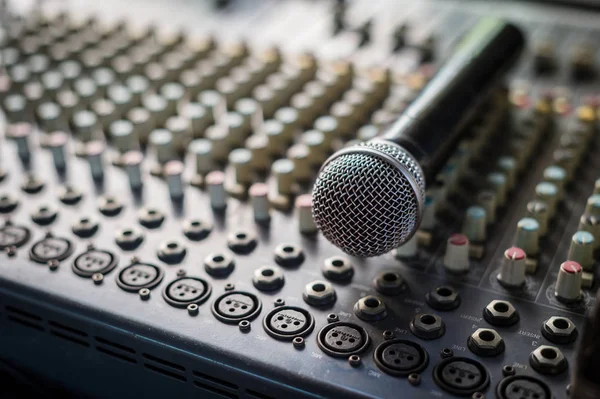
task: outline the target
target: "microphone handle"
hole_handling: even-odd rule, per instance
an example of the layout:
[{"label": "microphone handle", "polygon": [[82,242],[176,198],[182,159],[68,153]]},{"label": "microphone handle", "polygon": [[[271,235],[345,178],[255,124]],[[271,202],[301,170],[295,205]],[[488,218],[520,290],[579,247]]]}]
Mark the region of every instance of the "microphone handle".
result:
[{"label": "microphone handle", "polygon": [[465,130],[464,127],[475,113],[479,104],[489,95],[501,76],[516,59],[524,45],[524,38],[519,29],[510,23],[493,18],[485,18],[476,25],[458,45],[456,51],[432,79],[415,100],[397,120],[378,137],[399,144],[412,154],[422,167],[427,181],[431,181],[452,154]]}]

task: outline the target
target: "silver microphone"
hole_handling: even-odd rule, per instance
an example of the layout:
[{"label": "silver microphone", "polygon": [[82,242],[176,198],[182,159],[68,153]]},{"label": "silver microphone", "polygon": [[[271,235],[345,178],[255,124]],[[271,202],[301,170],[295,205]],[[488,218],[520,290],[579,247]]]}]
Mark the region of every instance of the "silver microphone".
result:
[{"label": "silver microphone", "polygon": [[432,178],[441,169],[460,141],[466,125],[496,85],[498,79],[520,52],[524,44],[523,35],[515,26],[497,19],[487,18],[476,25],[459,45],[455,53],[398,120],[376,138],[336,152],[324,163],[313,188],[313,216],[317,226],[329,241],[350,255],[361,257],[379,256],[399,247],[413,236],[420,224],[425,194],[425,181]]}]

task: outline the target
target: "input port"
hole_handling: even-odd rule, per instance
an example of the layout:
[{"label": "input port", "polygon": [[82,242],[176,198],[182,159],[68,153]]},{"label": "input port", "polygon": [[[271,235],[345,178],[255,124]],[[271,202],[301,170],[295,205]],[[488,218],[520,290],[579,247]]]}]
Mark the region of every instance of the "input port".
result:
[{"label": "input port", "polygon": [[454,288],[447,286],[440,286],[426,294],[426,300],[429,305],[434,309],[442,311],[446,311],[455,309],[460,305],[461,301],[460,295],[458,293]]},{"label": "input port", "polygon": [[166,286],[163,292],[163,297],[168,304],[175,307],[184,308],[191,304],[200,304],[206,301],[210,295],[211,291],[211,287],[208,282],[202,279],[193,277],[183,277],[173,281]]},{"label": "input port", "polygon": [[346,358],[349,356],[361,353],[369,346],[369,337],[365,329],[356,324],[344,322],[335,322],[327,325],[320,330],[317,338],[317,342],[322,351],[331,356],[336,357],[342,357]]},{"label": "input port", "polygon": [[542,374],[553,375],[559,374],[567,370],[568,366],[568,362],[561,351],[556,347],[545,345],[541,345],[533,351],[530,356],[530,364],[534,370]]},{"label": "input port", "polygon": [[70,240],[60,237],[54,237],[48,234],[46,237],[34,243],[30,250],[30,259],[38,263],[45,264],[49,261],[53,260],[60,261],[65,259],[70,256],[73,250],[73,246]]},{"label": "input port", "polygon": [[130,292],[137,292],[143,288],[149,289],[153,288],[161,282],[163,278],[163,271],[157,266],[147,263],[134,263],[121,270],[117,277],[117,283],[121,289]]},{"label": "input port", "polygon": [[281,306],[275,308],[266,315],[263,321],[263,326],[266,332],[271,336],[277,339],[284,340],[291,340],[298,336],[303,337],[309,334],[314,328],[314,317],[306,310],[298,307],[290,306]]},{"label": "input port", "polygon": [[520,398],[548,399],[552,398],[551,392],[548,386],[542,381],[536,378],[528,376],[512,376],[502,379],[497,387],[496,394],[498,399],[522,399]]},{"label": "input port", "polygon": [[560,344],[564,344],[572,342],[576,340],[578,333],[577,329],[573,322],[565,317],[553,316],[545,321],[542,327],[542,333],[546,339],[554,343]]},{"label": "input port", "polygon": [[219,320],[228,324],[236,324],[242,320],[252,320],[260,313],[262,306],[261,302],[256,295],[250,293],[239,291],[231,291],[222,295],[216,299],[212,306],[213,315]]},{"label": "input port", "polygon": [[72,266],[73,271],[80,276],[85,277],[90,277],[97,273],[106,274],[113,270],[118,262],[118,257],[109,251],[94,249],[92,248],[76,257]]},{"label": "input port", "polygon": [[487,369],[479,362],[473,359],[458,357],[450,357],[439,362],[433,370],[433,376],[437,385],[444,390],[450,393],[461,396],[468,396],[482,391],[489,385],[490,379]]},{"label": "input port", "polygon": [[0,230],[0,249],[3,249],[11,247],[21,247],[29,240],[30,236],[30,232],[27,228],[20,226],[14,225],[7,223]]},{"label": "input port", "polygon": [[388,374],[396,376],[406,376],[412,373],[420,372],[428,365],[429,357],[424,348],[415,342],[401,339],[394,339],[382,343],[375,349],[374,360],[378,367]]},{"label": "input port", "polygon": [[518,322],[520,317],[518,312],[510,302],[501,300],[492,300],[486,307],[483,312],[484,319],[489,323],[495,326],[509,326]]}]

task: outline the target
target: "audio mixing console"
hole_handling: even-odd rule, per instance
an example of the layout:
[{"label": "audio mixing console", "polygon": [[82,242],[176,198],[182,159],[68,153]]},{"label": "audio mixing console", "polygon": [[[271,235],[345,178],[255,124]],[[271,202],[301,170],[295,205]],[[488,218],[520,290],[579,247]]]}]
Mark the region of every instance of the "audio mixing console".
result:
[{"label": "audio mixing console", "polygon": [[[3,2],[0,101],[4,116],[0,149],[0,365],[15,375],[32,375],[40,395],[111,397],[199,397],[267,399],[297,397],[418,398],[567,398],[575,375],[577,349],[584,333],[585,315],[595,304],[600,243],[600,156],[599,14],[594,11],[532,3],[489,1],[178,1],[162,2],[105,0],[101,2]],[[448,163],[428,184],[420,229],[408,243],[381,257],[365,259],[348,256],[321,236],[311,215],[311,188],[320,166],[334,150],[369,139],[401,115],[454,50],[461,37],[481,18],[492,15],[512,22],[525,33],[527,47],[506,80],[480,108]]]}]

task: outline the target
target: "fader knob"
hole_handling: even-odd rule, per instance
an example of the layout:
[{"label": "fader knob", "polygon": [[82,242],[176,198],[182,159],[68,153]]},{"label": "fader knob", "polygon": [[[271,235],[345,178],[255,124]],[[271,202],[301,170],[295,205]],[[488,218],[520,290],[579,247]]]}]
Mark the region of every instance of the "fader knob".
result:
[{"label": "fader knob", "polygon": [[579,263],[584,270],[590,269],[594,264],[593,254],[596,243],[593,235],[586,231],[577,231],[572,237],[567,259]]},{"label": "fader knob", "polygon": [[585,213],[596,217],[600,217],[600,194],[594,194],[588,198],[585,210]]},{"label": "fader knob", "polygon": [[558,189],[555,184],[548,182],[540,182],[535,188],[536,198],[546,203],[548,207],[548,212],[550,219],[554,216],[556,212],[557,203],[558,199]]},{"label": "fader knob", "polygon": [[588,215],[582,215],[579,222],[578,231],[586,231],[590,233],[594,236],[595,246],[596,248],[600,247],[600,219],[594,216]]},{"label": "fader knob", "polygon": [[558,276],[555,287],[555,295],[558,300],[565,302],[574,302],[581,299],[582,266],[574,261],[567,261],[562,263],[560,267]]},{"label": "fader knob", "polygon": [[503,285],[509,287],[519,287],[523,285],[525,281],[525,271],[526,267],[525,263],[526,255],[522,249],[517,247],[511,247],[504,252],[504,259],[500,271],[497,276],[498,281]]},{"label": "fader knob", "polygon": [[463,229],[463,233],[467,236],[470,241],[480,243],[485,241],[486,237],[486,212],[484,208],[480,206],[472,206],[467,209],[466,218]]},{"label": "fader knob", "polygon": [[447,242],[446,252],[444,258],[444,266],[446,270],[452,273],[463,273],[468,271],[469,267],[469,240],[464,234],[452,234]]},{"label": "fader knob", "polygon": [[542,237],[547,233],[548,229],[548,218],[549,220],[548,212],[548,208],[545,202],[538,200],[532,200],[527,205],[527,209],[529,216],[537,221],[539,225],[539,233]]},{"label": "fader knob", "polygon": [[522,248],[528,256],[534,256],[538,254],[539,250],[539,223],[534,218],[522,218],[517,225],[517,231],[515,243],[517,247]]}]

